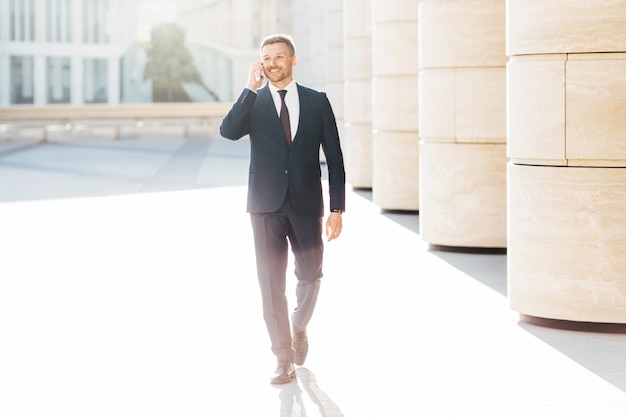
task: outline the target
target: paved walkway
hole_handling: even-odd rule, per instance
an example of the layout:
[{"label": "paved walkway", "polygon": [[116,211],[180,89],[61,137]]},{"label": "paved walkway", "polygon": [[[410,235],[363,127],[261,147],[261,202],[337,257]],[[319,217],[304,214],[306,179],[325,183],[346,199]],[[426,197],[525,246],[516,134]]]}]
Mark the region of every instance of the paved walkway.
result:
[{"label": "paved walkway", "polygon": [[143,139],[139,141],[94,142],[36,145],[0,144],[0,416],[128,417],[256,416],[392,417],[417,416],[626,416],[626,335],[557,330],[520,323],[506,300],[506,255],[457,253],[432,250],[420,239],[418,215],[381,213],[364,192],[349,192],[342,237],[326,246],[325,276],[317,311],[309,328],[311,347],[307,364],[298,369],[298,381],[277,389],[267,382],[274,365],[261,315],[249,221],[244,210],[248,144],[219,140]]}]

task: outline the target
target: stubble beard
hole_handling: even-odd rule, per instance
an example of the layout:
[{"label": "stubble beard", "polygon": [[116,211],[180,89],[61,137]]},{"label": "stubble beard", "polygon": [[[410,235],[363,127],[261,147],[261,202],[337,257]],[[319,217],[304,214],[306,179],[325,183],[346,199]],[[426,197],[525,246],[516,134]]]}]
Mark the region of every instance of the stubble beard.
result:
[{"label": "stubble beard", "polygon": [[266,74],[269,80],[274,84],[281,84],[285,83],[287,84],[291,81],[292,75],[291,71],[288,71],[282,70],[276,74],[271,74],[273,73]]}]

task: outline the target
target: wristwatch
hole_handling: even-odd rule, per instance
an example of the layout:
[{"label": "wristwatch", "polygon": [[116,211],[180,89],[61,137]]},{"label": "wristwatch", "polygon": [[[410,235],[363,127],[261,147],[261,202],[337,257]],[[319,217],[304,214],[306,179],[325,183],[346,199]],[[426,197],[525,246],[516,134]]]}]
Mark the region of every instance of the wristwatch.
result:
[{"label": "wristwatch", "polygon": [[333,213],[337,213],[342,214],[343,212],[343,210],[339,209],[332,209],[331,212]]}]

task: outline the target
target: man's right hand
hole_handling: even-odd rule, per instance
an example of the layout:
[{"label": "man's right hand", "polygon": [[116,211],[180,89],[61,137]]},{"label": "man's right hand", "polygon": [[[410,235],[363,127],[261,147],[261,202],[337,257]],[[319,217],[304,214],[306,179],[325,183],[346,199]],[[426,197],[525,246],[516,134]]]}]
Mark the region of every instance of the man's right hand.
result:
[{"label": "man's right hand", "polygon": [[249,73],[248,86],[252,91],[255,91],[262,86],[265,79],[264,71],[263,69],[263,65],[261,61],[258,61],[251,64]]}]

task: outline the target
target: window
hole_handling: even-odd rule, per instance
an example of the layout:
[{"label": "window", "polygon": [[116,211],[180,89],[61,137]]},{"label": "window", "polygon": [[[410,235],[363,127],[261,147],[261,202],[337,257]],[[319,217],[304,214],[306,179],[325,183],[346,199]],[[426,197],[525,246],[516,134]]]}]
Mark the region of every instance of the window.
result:
[{"label": "window", "polygon": [[52,104],[70,104],[71,84],[71,78],[70,59],[68,58],[56,57],[49,57],[47,60],[47,103]]},{"label": "window", "polygon": [[11,104],[33,104],[34,100],[33,81],[34,83],[33,72],[33,57],[12,56],[10,60],[10,66]]},{"label": "window", "polygon": [[108,61],[105,59],[84,59],[84,103],[108,103]]}]

